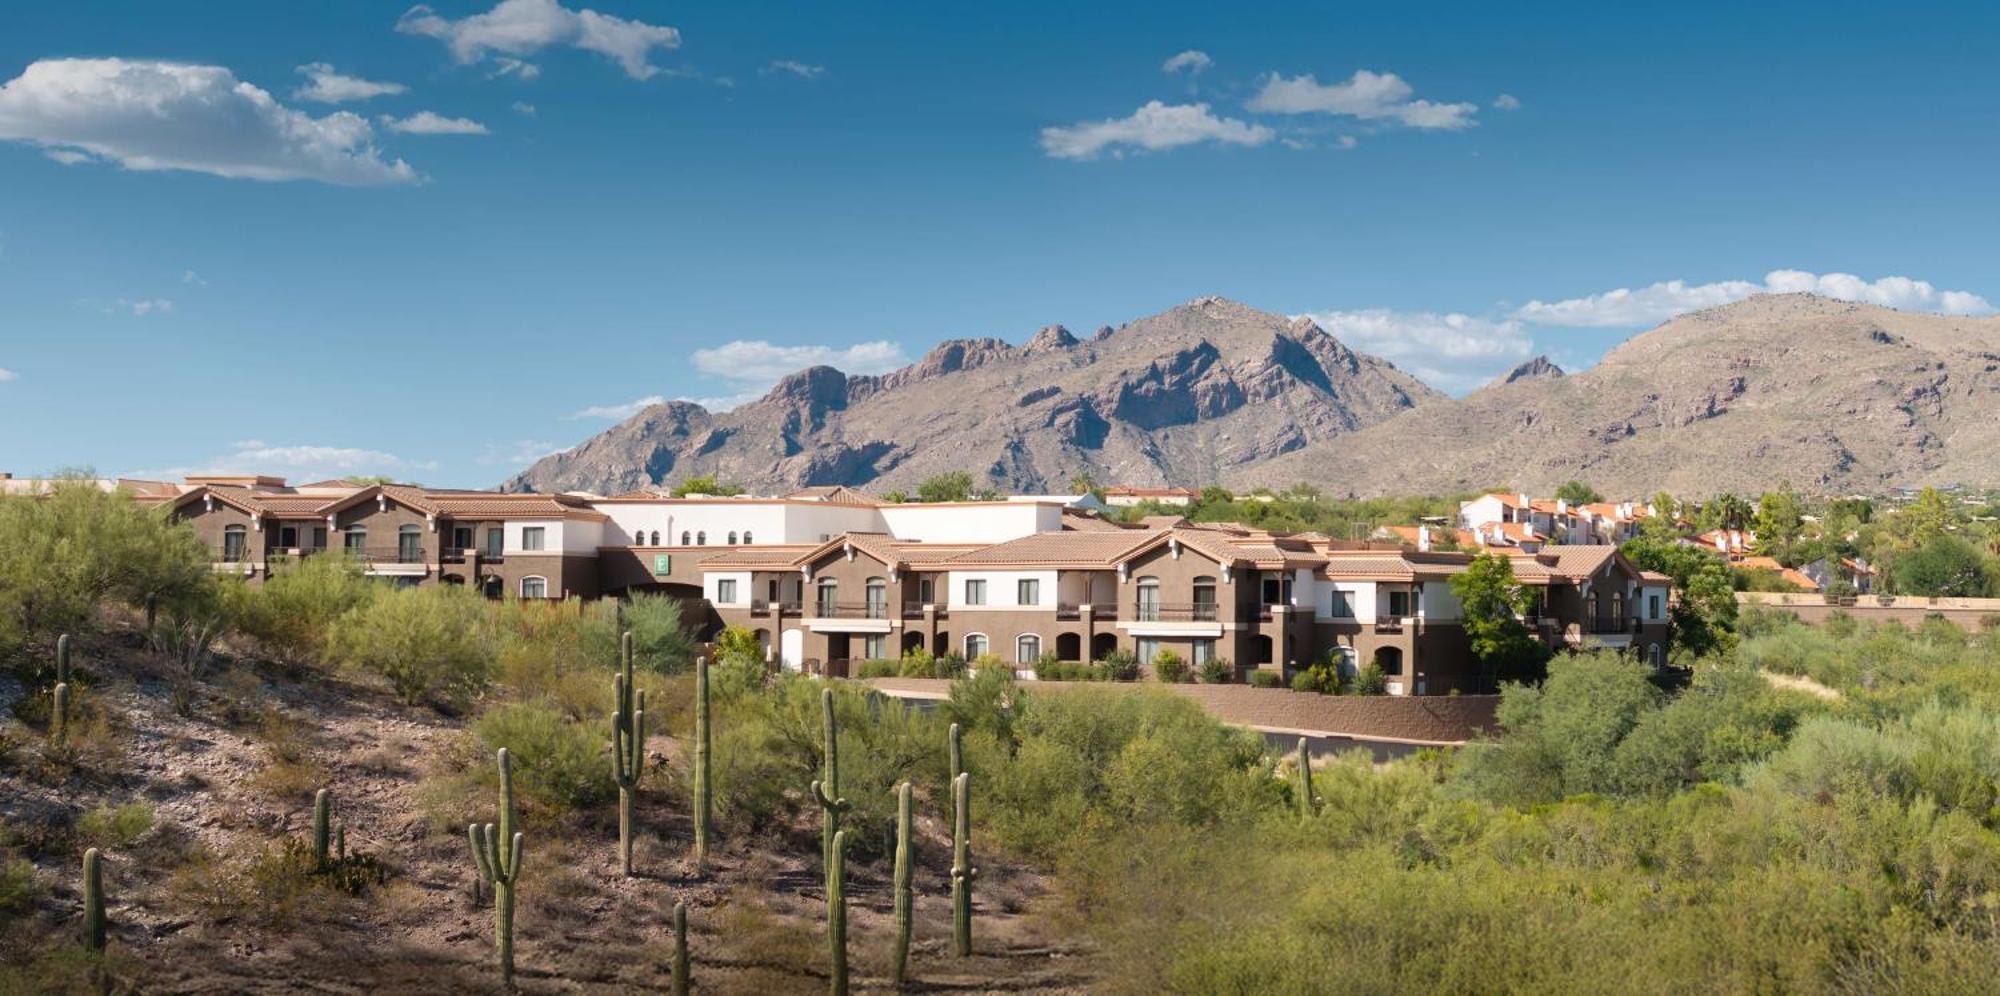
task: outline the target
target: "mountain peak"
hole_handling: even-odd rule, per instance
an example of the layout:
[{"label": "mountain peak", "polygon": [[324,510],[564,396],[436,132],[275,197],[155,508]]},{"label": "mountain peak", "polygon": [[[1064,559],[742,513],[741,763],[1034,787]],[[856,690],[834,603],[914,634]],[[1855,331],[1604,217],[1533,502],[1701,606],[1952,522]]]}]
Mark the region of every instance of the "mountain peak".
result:
[{"label": "mountain peak", "polygon": [[1565,371],[1543,354],[1535,357],[1519,365],[1493,383],[1497,384],[1510,384],[1525,380],[1544,378],[1559,378],[1565,376]]},{"label": "mountain peak", "polygon": [[1079,340],[1066,328],[1059,324],[1052,324],[1041,329],[1025,344],[1024,349],[1031,353],[1036,353],[1067,349],[1079,344]]}]

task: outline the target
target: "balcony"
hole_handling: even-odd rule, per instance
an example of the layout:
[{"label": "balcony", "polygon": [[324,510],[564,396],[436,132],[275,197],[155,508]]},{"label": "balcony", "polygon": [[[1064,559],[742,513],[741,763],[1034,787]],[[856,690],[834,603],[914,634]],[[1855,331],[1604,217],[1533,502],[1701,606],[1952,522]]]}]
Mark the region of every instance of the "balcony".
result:
[{"label": "balcony", "polygon": [[1055,610],[1056,621],[1076,621],[1080,619],[1081,605],[1058,603]]},{"label": "balcony", "polygon": [[890,618],[887,604],[882,602],[814,602],[814,618],[841,619],[886,619]]},{"label": "balcony", "polygon": [[1140,622],[1213,622],[1219,619],[1218,604],[1210,602],[1180,603],[1161,603],[1141,602],[1132,606],[1131,619]]},{"label": "balcony", "polygon": [[902,605],[902,619],[921,619],[927,603],[919,601],[917,602],[907,602]]},{"label": "balcony", "polygon": [[1402,617],[1390,615],[1383,615],[1376,618],[1374,626],[1375,632],[1379,634],[1397,634],[1403,632],[1406,626],[1411,621],[1406,617]]},{"label": "balcony", "polygon": [[397,547],[347,547],[342,551],[349,557],[363,564],[368,574],[400,576],[419,576],[429,573],[430,566],[426,560],[426,552],[421,548]]}]

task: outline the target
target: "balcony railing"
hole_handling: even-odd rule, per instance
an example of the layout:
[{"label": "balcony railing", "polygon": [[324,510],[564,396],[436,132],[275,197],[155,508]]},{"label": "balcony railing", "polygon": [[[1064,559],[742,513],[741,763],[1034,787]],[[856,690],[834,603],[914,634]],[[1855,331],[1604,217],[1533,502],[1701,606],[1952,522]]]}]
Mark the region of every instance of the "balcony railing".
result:
[{"label": "balcony railing", "polygon": [[916,602],[905,602],[902,606],[902,617],[906,619],[922,618],[925,602],[918,601]]},{"label": "balcony railing", "polygon": [[1220,617],[1217,603],[1153,603],[1141,602],[1132,606],[1132,618],[1137,622],[1213,622]]},{"label": "balcony railing", "polygon": [[1405,617],[1389,615],[1385,615],[1376,617],[1374,630],[1378,633],[1401,633],[1405,626]]},{"label": "balcony railing", "polygon": [[361,548],[346,547],[342,551],[348,556],[366,564],[421,564],[426,562],[427,558],[426,552],[422,548],[408,549],[400,547],[378,548],[373,547]]},{"label": "balcony railing", "polygon": [[1592,618],[1584,621],[1581,628],[1584,633],[1591,635],[1623,635],[1636,634],[1640,628],[1640,621],[1636,618],[1625,620],[1613,618]]},{"label": "balcony railing", "polygon": [[816,618],[889,619],[889,610],[887,604],[882,602],[814,602],[813,607]]},{"label": "balcony railing", "polygon": [[1058,603],[1055,612],[1057,621],[1075,621],[1080,618],[1081,606],[1077,604]]}]

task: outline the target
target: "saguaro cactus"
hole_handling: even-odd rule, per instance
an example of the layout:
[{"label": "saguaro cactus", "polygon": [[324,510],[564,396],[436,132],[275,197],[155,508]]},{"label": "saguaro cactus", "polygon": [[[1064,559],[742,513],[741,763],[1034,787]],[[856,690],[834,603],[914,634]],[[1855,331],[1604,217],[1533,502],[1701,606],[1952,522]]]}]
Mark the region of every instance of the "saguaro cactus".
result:
[{"label": "saguaro cactus", "polygon": [[499,824],[468,824],[468,833],[478,875],[493,883],[495,891],[495,934],[504,983],[511,990],[514,977],[513,939],[513,916],[515,904],[515,887],[520,871],[525,834],[513,831],[514,813],[510,754],[502,747],[497,754],[500,777]]},{"label": "saguaro cactus", "polygon": [[52,700],[52,711],[50,721],[50,736],[53,741],[60,743],[66,741],[70,696],[70,685],[66,682],[59,682],[53,689]]},{"label": "saguaro cactus", "polygon": [[695,735],[693,763],[694,796],[693,801],[693,850],[696,861],[705,861],[708,855],[712,802],[710,703],[709,686],[709,659],[705,656],[698,656],[695,663]]},{"label": "saguaro cactus", "polygon": [[85,943],[92,951],[102,951],[106,943],[106,921],[101,872],[101,856],[98,848],[89,848],[83,856],[84,918]]},{"label": "saguaro cactus", "polygon": [[70,635],[63,634],[58,637],[56,648],[56,681],[60,684],[67,684],[70,680],[71,675],[70,664]]},{"label": "saguaro cactus", "polygon": [[[313,827],[313,845],[316,867],[319,871],[325,871],[330,865],[330,849],[332,845],[331,806],[331,792],[323,788],[316,793],[314,806]],[[344,858],[344,829],[343,827],[341,851]]]},{"label": "saguaro cactus", "polygon": [[912,878],[913,874],[912,834],[913,814],[913,792],[911,784],[905,781],[896,788],[897,818],[893,882],[896,937],[893,952],[893,983],[900,988],[907,983],[907,966],[912,934],[913,906]]},{"label": "saguaro cactus", "polygon": [[1302,737],[1297,740],[1296,755],[1296,763],[1300,784],[1299,806],[1302,819],[1309,820],[1315,815],[1318,801],[1315,793],[1310,755],[1306,738]]},{"label": "saguaro cactus", "polygon": [[613,719],[614,776],[619,789],[619,852],[623,875],[633,875],[633,811],[635,795],[643,773],[645,738],[645,693],[635,688],[632,633],[623,633],[621,644],[622,672],[614,676],[616,709]]},{"label": "saguaro cactus", "polygon": [[951,782],[955,783],[959,774],[963,772],[962,731],[959,723],[952,723],[949,728],[948,739],[949,764],[950,768],[949,777]]},{"label": "saguaro cactus", "polygon": [[954,918],[954,945],[957,956],[968,957],[972,952],[971,915],[971,885],[978,875],[978,869],[971,865],[969,849],[970,809],[969,773],[961,772],[956,776],[953,786],[954,810],[953,841],[953,860],[951,877]]},{"label": "saguaro cactus", "polygon": [[833,996],[844,996],[848,993],[847,938],[847,910],[844,887],[844,848],[847,833],[843,830],[835,833],[830,850],[831,858],[828,871],[827,919],[830,954],[830,990]]},{"label": "saguaro cactus", "polygon": [[833,690],[822,689],[822,704],[825,746],[824,779],[812,782],[812,792],[822,809],[823,866],[827,871],[831,893],[832,868],[842,816],[850,807],[850,802],[839,795],[838,733]]},{"label": "saguaro cactus", "polygon": [[687,904],[683,901],[675,904],[673,912],[674,953],[672,962],[671,989],[673,996],[688,996],[690,989],[690,967],[688,949]]}]

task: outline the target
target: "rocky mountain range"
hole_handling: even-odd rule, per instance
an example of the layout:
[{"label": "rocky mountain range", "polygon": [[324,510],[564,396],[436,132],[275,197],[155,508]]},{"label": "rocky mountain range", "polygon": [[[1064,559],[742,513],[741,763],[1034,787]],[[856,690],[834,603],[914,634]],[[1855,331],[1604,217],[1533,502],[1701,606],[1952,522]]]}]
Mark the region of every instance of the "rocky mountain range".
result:
[{"label": "rocky mountain range", "polygon": [[965,469],[1000,491],[1060,491],[1080,469],[1101,483],[1255,486],[1309,481],[1332,493],[1366,495],[1453,491],[1499,485],[1542,493],[1573,477],[1609,493],[1757,491],[1783,481],[1816,492],[1867,490],[1921,482],[1994,483],[2000,468],[2000,320],[1909,313],[1803,295],[1772,295],[1682,316],[1624,342],[1592,368],[1571,375],[1539,356],[1463,398],[1451,399],[1382,359],[1354,351],[1306,319],[1290,319],[1210,296],[1084,339],[1051,325],[1017,347],[996,339],[947,340],[910,367],[879,376],[849,376],[826,366],[801,370],[757,401],[721,414],[684,401],[657,405],[566,452],[543,459],[503,485],[510,490],[618,492],[709,473],[760,492],[827,483],[905,490],[937,472]]},{"label": "rocky mountain range", "polygon": [[964,469],[1001,491],[1061,490],[1080,469],[1098,481],[1148,485],[1230,479],[1281,454],[1331,441],[1415,407],[1443,400],[1443,395],[1382,359],[1355,352],[1309,321],[1270,314],[1209,296],[1083,339],[1059,325],[1045,327],[1019,347],[992,338],[946,340],[909,367],[878,376],[850,376],[822,365],[791,374],[760,400],[720,414],[683,401],[657,405],[566,452],[545,458],[503,485],[508,490],[618,492],[707,473],[762,493],[822,484],[850,484],[878,490],[909,488],[937,473]]}]

